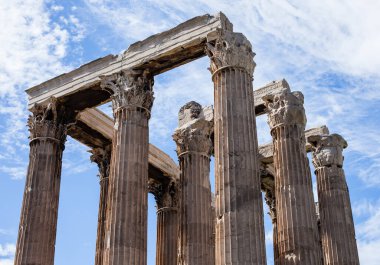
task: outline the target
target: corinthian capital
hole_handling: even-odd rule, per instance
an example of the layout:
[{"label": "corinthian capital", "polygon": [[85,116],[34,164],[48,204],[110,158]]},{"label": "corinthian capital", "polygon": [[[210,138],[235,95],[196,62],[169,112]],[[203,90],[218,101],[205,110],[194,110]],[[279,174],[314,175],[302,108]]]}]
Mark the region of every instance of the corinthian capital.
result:
[{"label": "corinthian capital", "polygon": [[275,223],[277,218],[276,205],[274,193],[274,191],[271,191],[267,190],[264,197],[266,202],[269,209],[269,214],[271,218],[273,223]]},{"label": "corinthian capital", "polygon": [[290,92],[289,90],[285,90],[278,94],[265,96],[263,99],[268,109],[268,123],[272,129],[278,126],[285,125],[300,125],[304,127],[306,124],[306,117],[304,107],[303,105],[304,101],[303,93],[299,92]]},{"label": "corinthian capital", "polygon": [[100,181],[101,181],[109,176],[110,165],[111,157],[111,145],[109,145],[103,148],[95,148],[89,151],[91,154],[90,158],[91,162],[93,162],[97,163],[99,169],[99,173]]},{"label": "corinthian capital", "polygon": [[111,98],[113,102],[113,108],[115,114],[118,109],[130,106],[140,107],[149,111],[153,104],[154,99],[153,92],[153,76],[147,71],[121,71],[121,72],[108,76],[102,76],[101,87],[108,91],[112,94]]},{"label": "corinthian capital", "polygon": [[201,153],[207,156],[210,156],[212,149],[212,142],[210,136],[212,132],[213,128],[213,119],[212,115],[209,115],[210,109],[208,108],[202,109],[201,105],[193,101],[183,106],[180,110],[179,115],[179,126],[173,135],[173,138],[177,145],[177,153],[179,156],[187,152],[194,152]]},{"label": "corinthian capital", "polygon": [[178,207],[179,194],[179,190],[178,183],[175,181],[170,181],[169,183],[165,183],[165,184],[153,179],[149,179],[148,184],[148,191],[154,195],[157,205],[158,209],[166,207]]},{"label": "corinthian capital", "polygon": [[215,42],[214,40],[206,43],[206,52],[211,60],[211,72],[214,73],[219,69],[223,67],[240,67],[246,69],[250,75],[253,75],[253,72],[256,65],[253,59],[254,55],[251,44],[243,34],[224,30],[219,30]]},{"label": "corinthian capital", "polygon": [[343,149],[347,147],[347,143],[341,135],[336,134],[326,135],[311,136],[306,139],[312,146],[313,150],[312,161],[315,167],[315,168],[324,167],[329,167],[333,165],[340,167],[342,167],[344,158],[343,155]]},{"label": "corinthian capital", "polygon": [[33,108],[31,109],[32,113],[28,119],[28,125],[30,133],[30,140],[41,138],[45,138],[54,139],[63,143],[65,141],[67,132],[67,128],[66,126],[68,118],[63,107],[59,105],[57,99],[52,96],[47,103],[43,105],[41,104],[35,104]]}]

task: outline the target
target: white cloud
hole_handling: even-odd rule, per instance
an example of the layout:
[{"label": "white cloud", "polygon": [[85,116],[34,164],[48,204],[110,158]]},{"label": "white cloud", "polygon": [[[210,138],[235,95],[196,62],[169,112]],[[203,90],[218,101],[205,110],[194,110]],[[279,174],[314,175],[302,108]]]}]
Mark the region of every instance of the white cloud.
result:
[{"label": "white cloud", "polygon": [[63,163],[62,161],[63,174],[70,176],[76,175],[88,171],[93,166],[90,160],[90,153],[88,152],[89,148],[70,137],[69,136],[65,144],[65,151],[63,155]]},{"label": "white cloud", "polygon": [[15,180],[19,180],[24,178],[26,175],[26,165],[24,166],[1,166],[0,168],[0,172],[3,172],[11,176],[11,179]]},{"label": "white cloud", "polygon": [[51,6],[51,9],[54,11],[63,11],[64,9],[64,7],[59,5],[55,5]]},{"label": "white cloud", "polygon": [[375,265],[380,264],[380,257],[376,254],[380,246],[380,200],[374,201],[363,200],[355,205],[353,209],[354,214],[361,216],[365,215],[366,217],[364,220],[356,225],[356,230],[359,253],[361,264],[371,265]]},{"label": "white cloud", "polygon": [[[356,157],[356,161],[346,161],[346,166],[367,185],[379,187],[380,141],[378,119],[374,112],[379,109],[380,91],[380,36],[378,32],[380,25],[377,12],[380,8],[380,2],[374,0],[352,1],[348,0],[338,1],[284,1],[251,1],[247,0],[235,1],[233,6],[229,1],[206,0],[163,0],[133,1],[85,0],[92,27],[96,24],[109,26],[109,31],[99,34],[99,42],[104,44],[104,49],[116,46],[116,42],[125,43],[124,49],[131,43],[174,26],[189,18],[207,13],[213,14],[220,10],[226,13],[235,26],[235,31],[243,32],[253,44],[257,65],[254,84],[256,88],[274,79],[285,77],[289,82],[293,90],[302,90],[305,95],[309,127],[327,124],[332,132],[340,133],[349,141],[349,147],[346,153]],[[69,50],[71,41],[81,42],[87,32],[77,15],[62,16],[60,20],[53,21],[42,0],[17,0],[0,5],[0,24],[7,25],[0,33],[0,99],[1,133],[0,146],[7,151],[2,153],[0,159],[10,161],[10,157],[17,152],[27,153],[26,108],[26,97],[22,89],[69,70],[62,62]],[[151,122],[151,136],[154,141],[173,147],[171,136],[177,123],[177,112],[186,101],[195,100],[205,105],[212,104],[213,90],[206,58],[159,76],[155,85],[155,100]],[[362,264],[380,264],[373,254],[380,245],[376,225],[380,226],[375,219],[369,217],[358,225],[358,241]],[[85,169],[73,166],[83,163],[72,163],[71,157],[76,151],[69,140],[64,164],[64,168],[75,173]],[[258,122],[258,131],[260,142],[271,140],[266,121],[263,117]],[[1,166],[0,171],[15,176],[21,176],[21,165],[19,160],[16,164]],[[373,216],[379,217],[380,208],[369,201],[367,207]],[[79,159],[89,165],[88,155],[81,150]],[[375,229],[376,233],[371,234],[366,225]],[[57,13],[61,7],[50,8]],[[354,208],[354,212],[367,215],[359,210]],[[344,84],[336,88],[336,83]],[[78,9],[72,6],[72,12]],[[368,164],[363,167],[363,160]]]},{"label": "white cloud", "polygon": [[[112,26],[113,32],[109,32],[117,37],[126,38],[134,40],[139,40],[152,34],[152,32],[160,32],[170,27],[170,21],[165,17],[161,17],[159,10],[143,1],[134,1],[128,2],[122,1],[100,0],[84,0],[90,12],[97,16],[98,20],[91,20],[91,24],[95,22]],[[109,33],[105,37],[110,38]]]},{"label": "white cloud", "polygon": [[14,264],[14,260],[12,259],[4,259],[0,258],[0,265],[12,265]]},{"label": "white cloud", "polygon": [[[369,186],[380,186],[377,175],[380,153],[380,129],[375,117],[374,110],[379,107],[380,93],[380,75],[378,71],[380,62],[380,38],[377,33],[380,23],[376,10],[380,2],[371,0],[353,2],[348,0],[340,1],[323,0],[318,2],[304,1],[236,1],[232,6],[228,1],[180,0],[159,1],[153,0],[135,2],[128,4],[122,1],[88,0],[87,5],[99,24],[107,25],[118,37],[130,43],[174,26],[194,16],[221,11],[225,12],[234,24],[235,31],[243,32],[253,44],[257,64],[254,87],[259,87],[272,80],[284,77],[288,80],[293,90],[300,90],[305,94],[308,128],[327,124],[332,133],[341,133],[349,143],[349,148],[344,152],[367,158],[369,166],[362,170],[360,165],[352,166],[353,173]],[[166,136],[169,140],[174,126],[177,112],[180,106],[179,102],[205,97],[207,104],[212,104],[212,85],[206,68],[208,63],[195,62],[193,66],[186,66],[177,70],[175,74],[167,73],[162,82],[158,81],[155,86],[156,96],[151,123],[151,135]],[[265,119],[258,119],[258,135],[261,143],[271,141]],[[109,36],[104,35],[104,43],[109,42]],[[365,135],[358,133],[355,128],[360,128]],[[125,13],[131,14],[125,19]]]},{"label": "white cloud", "polygon": [[63,7],[53,5],[49,10],[44,0],[4,1],[0,6],[0,24],[5,25],[0,32],[0,41],[1,45],[0,54],[0,126],[1,134],[0,145],[5,161],[1,166],[0,170],[15,179],[22,179],[25,175],[27,159],[23,159],[23,155],[28,153],[28,133],[26,125],[26,121],[29,113],[26,108],[27,102],[27,97],[24,90],[57,75],[68,71],[71,67],[61,63],[67,54],[71,42],[80,41],[84,36],[85,30],[78,18],[73,15],[67,15],[66,22],[60,21],[53,21],[51,11],[62,11]]},{"label": "white cloud", "polygon": [[6,244],[0,244],[0,258],[6,257],[7,258],[13,257],[15,253],[16,247],[16,246],[17,245],[8,243]]},{"label": "white cloud", "polygon": [[68,33],[58,25],[50,21],[49,14],[45,9],[43,1],[38,1],[31,0],[27,1],[12,1],[4,3],[0,7],[0,24],[7,25],[0,33],[0,41],[2,44],[0,51],[0,97],[1,101],[0,106],[0,114],[6,119],[0,143],[7,150],[14,153],[17,147],[25,147],[25,143],[27,139],[26,124],[27,111],[26,110],[26,95],[23,91],[25,88],[43,81],[66,69],[60,61],[64,57],[68,39]]}]

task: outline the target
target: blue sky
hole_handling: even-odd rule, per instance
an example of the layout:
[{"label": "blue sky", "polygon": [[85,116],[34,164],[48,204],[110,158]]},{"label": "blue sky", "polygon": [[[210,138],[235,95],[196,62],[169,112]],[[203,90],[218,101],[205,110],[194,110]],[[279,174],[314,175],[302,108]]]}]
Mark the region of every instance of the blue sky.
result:
[{"label": "blue sky", "polygon": [[[156,0],[124,1],[90,0],[84,1],[0,0],[0,154],[0,265],[12,264],[15,248],[29,150],[26,123],[27,115],[25,89],[102,56],[119,53],[134,42],[172,27],[194,16],[222,11],[228,16],[237,32],[243,32],[251,42],[256,53],[255,88],[277,79],[286,78],[293,90],[301,90],[304,94],[309,128],[326,124],[332,133],[340,133],[348,141],[349,147],[345,151],[345,169],[351,196],[361,263],[367,265],[380,265],[380,256],[376,254],[380,246],[380,117],[380,51],[379,18],[380,2],[375,0],[322,0],[318,1],[254,0],[231,1],[203,0]],[[88,149],[69,137],[64,155],[59,212],[55,265],[80,265],[93,263],[94,257],[99,189],[96,165],[90,163]],[[150,141],[172,156],[176,162],[174,143],[171,136],[176,126],[178,109],[186,102],[195,100],[204,105],[211,105],[213,101],[213,88],[208,68],[208,58],[203,58],[157,77],[155,81],[155,100],[150,123]],[[148,265],[154,265],[155,223],[154,199],[149,196],[149,242]],[[265,117],[258,117],[258,135],[260,144],[271,141]],[[271,225],[266,216],[268,264],[273,264],[271,245]],[[101,107],[110,114],[109,104]]]}]

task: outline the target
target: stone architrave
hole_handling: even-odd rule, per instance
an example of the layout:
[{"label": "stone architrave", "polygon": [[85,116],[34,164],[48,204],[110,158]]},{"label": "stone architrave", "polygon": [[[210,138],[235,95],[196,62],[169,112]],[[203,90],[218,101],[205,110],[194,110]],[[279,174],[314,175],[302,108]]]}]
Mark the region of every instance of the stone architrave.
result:
[{"label": "stone architrave", "polygon": [[206,51],[211,60],[211,70],[214,89],[215,125],[214,123],[215,185],[216,224],[215,233],[216,240],[215,251],[216,265],[235,264],[266,264],[266,258],[264,232],[263,207],[261,192],[261,184],[258,157],[258,142],[257,138],[253,89],[252,85],[253,73],[255,66],[253,59],[254,54],[250,43],[243,34],[225,30],[218,30],[215,41],[209,41],[206,45]]},{"label": "stone architrave", "polygon": [[177,145],[177,153],[179,158],[180,170],[181,209],[180,214],[180,237],[179,264],[184,265],[207,265],[214,264],[214,251],[212,210],[211,191],[209,176],[210,170],[210,157],[212,149],[211,133],[213,129],[213,122],[209,120],[205,119],[201,105],[195,102],[190,102],[181,108],[179,115],[179,126],[174,133],[173,138]]},{"label": "stone architrave", "polygon": [[111,93],[115,121],[112,145],[112,155],[111,159],[106,229],[106,247],[103,260],[103,265],[146,265],[147,251],[147,194],[148,172],[148,142],[149,138],[148,121],[150,117],[150,111],[153,104],[153,77],[147,72],[125,71],[110,76],[102,77],[102,87]]},{"label": "stone architrave", "polygon": [[148,187],[150,192],[154,194],[157,206],[157,229],[156,252],[156,265],[177,265],[178,247],[178,238],[179,224],[178,211],[179,195],[178,184],[176,181],[172,181],[167,184],[159,183],[150,179]]},{"label": "stone architrave", "polygon": [[30,148],[29,163],[23,200],[15,258],[15,265],[37,264],[42,265],[50,265],[54,264],[55,245],[57,224],[59,195],[60,187],[62,161],[62,157],[67,131],[67,117],[64,108],[59,104],[55,98],[51,98],[47,106],[37,105],[32,109],[33,114],[29,116],[28,123],[30,134]]},{"label": "stone architrave", "polygon": [[108,192],[109,180],[109,175],[111,155],[111,146],[109,145],[103,148],[95,148],[90,151],[92,155],[90,156],[91,162],[97,163],[99,170],[100,196],[99,200],[98,221],[97,233],[96,248],[95,265],[103,265],[103,255],[105,248],[105,241],[106,221]]},{"label": "stone architrave", "polygon": [[313,145],[313,162],[317,179],[317,185],[319,202],[320,232],[323,254],[324,265],[338,265],[342,264],[359,265],[359,260],[356,242],[354,225],[348,189],[343,168],[343,149],[347,147],[346,141],[339,134],[330,134],[332,135],[311,136],[306,140]]},{"label": "stone architrave", "polygon": [[270,96],[263,98],[266,102],[269,112],[268,121],[273,139],[275,175],[275,190],[277,221],[277,244],[278,252],[276,256],[275,264],[287,264],[307,265],[321,264],[321,254],[318,231],[312,187],[311,175],[307,156],[305,148],[305,133],[306,117],[303,105],[304,101],[302,92],[291,92],[288,90],[279,94]]}]

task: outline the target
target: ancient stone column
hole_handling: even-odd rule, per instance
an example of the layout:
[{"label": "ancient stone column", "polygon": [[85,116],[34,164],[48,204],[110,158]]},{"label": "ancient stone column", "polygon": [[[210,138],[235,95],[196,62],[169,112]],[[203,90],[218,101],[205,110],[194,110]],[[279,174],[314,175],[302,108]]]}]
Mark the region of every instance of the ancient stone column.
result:
[{"label": "ancient stone column", "polygon": [[179,264],[184,265],[207,265],[214,264],[213,241],[213,228],[211,197],[211,191],[209,178],[210,168],[210,157],[212,149],[212,143],[210,136],[213,129],[213,122],[205,119],[201,105],[195,102],[190,102],[182,107],[179,113],[179,126],[174,133],[173,138],[177,145],[177,153],[179,158],[180,170],[181,209],[180,212],[180,245]]},{"label": "ancient stone column", "polygon": [[254,69],[255,65],[251,45],[243,34],[227,31],[219,31],[217,36],[210,36],[206,50],[211,60],[212,79],[214,83],[214,95],[215,117],[214,131],[215,152],[215,191],[216,213],[216,235],[215,256],[217,265],[232,264],[236,265],[251,264],[266,264],[266,258],[264,232],[263,208],[258,159],[258,147],[252,83]]},{"label": "ancient stone column", "polygon": [[271,218],[272,223],[273,235],[273,251],[275,264],[279,264],[275,262],[278,260],[278,251],[277,232],[277,218],[276,207],[275,203],[274,190],[267,190],[265,193],[265,200],[268,206],[269,210],[269,214]]},{"label": "ancient stone column", "polygon": [[157,229],[156,252],[156,265],[177,265],[178,247],[178,236],[179,224],[178,219],[178,199],[179,193],[178,188],[178,184],[174,182],[165,185],[161,183],[150,181],[149,186],[149,190],[154,194],[157,205]]},{"label": "ancient stone column", "polygon": [[112,93],[113,111],[115,119],[114,131],[112,143],[112,151],[110,171],[106,229],[106,247],[103,260],[103,265],[145,265],[147,256],[147,194],[148,172],[148,122],[153,101],[153,78],[146,72],[123,72],[102,78],[102,87]]},{"label": "ancient stone column", "polygon": [[62,106],[59,106],[56,100],[52,98],[47,106],[37,105],[32,109],[33,114],[29,116],[28,123],[30,134],[30,154],[21,214],[17,244],[15,258],[15,265],[37,264],[42,265],[50,265],[54,264],[54,259],[59,197],[62,160],[62,155],[66,138],[66,126],[67,120]]},{"label": "ancient stone column", "polygon": [[303,103],[303,96],[301,92],[291,92],[288,90],[274,96],[269,96],[264,98],[268,109],[268,122],[270,126],[273,139],[274,153],[275,179],[275,190],[277,221],[277,237],[278,251],[276,264],[306,264],[310,265],[317,264],[321,264],[321,253],[319,245],[319,238],[312,187],[311,175],[307,156],[305,148],[305,134],[304,134],[306,119]]},{"label": "ancient stone column", "polygon": [[99,168],[100,188],[99,208],[98,213],[98,220],[97,233],[96,248],[95,265],[103,265],[103,255],[105,248],[105,240],[106,222],[107,206],[109,179],[109,174],[111,154],[111,146],[107,146],[103,148],[96,148],[90,151],[92,154],[90,158],[92,162],[96,162]]},{"label": "ancient stone column", "polygon": [[308,137],[308,141],[313,145],[313,162],[317,178],[317,185],[319,202],[320,230],[322,245],[324,265],[336,265],[340,264],[355,265],[359,264],[358,252],[356,243],[354,225],[348,189],[343,168],[343,148],[347,147],[346,141],[338,134],[315,136]]}]

